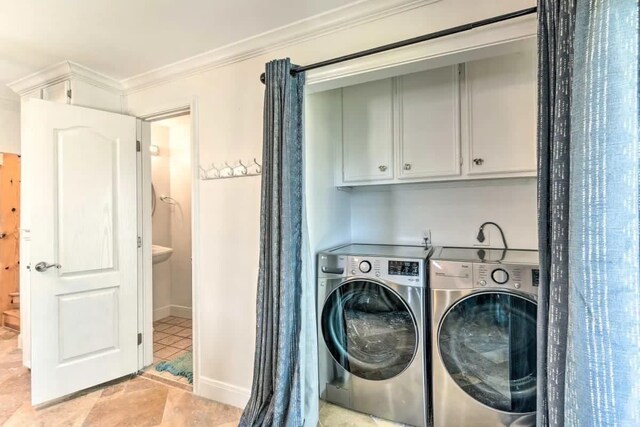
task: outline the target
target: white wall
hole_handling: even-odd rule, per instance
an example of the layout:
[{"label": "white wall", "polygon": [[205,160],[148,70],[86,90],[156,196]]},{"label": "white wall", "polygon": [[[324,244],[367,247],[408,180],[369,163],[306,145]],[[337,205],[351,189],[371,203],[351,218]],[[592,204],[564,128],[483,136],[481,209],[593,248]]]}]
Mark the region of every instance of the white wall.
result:
[{"label": "white wall", "polygon": [[[152,240],[153,244],[172,248],[172,228],[171,207],[158,199],[163,194],[171,194],[169,128],[152,122],[151,129],[151,144],[159,146],[159,156],[151,156],[152,182],[156,192],[156,207],[152,219]],[[169,316],[171,304],[172,264],[169,260],[153,265],[153,298],[154,320],[160,319]]]},{"label": "white wall", "polygon": [[[153,265],[153,293],[154,319],[175,315],[190,318],[192,314],[191,213],[191,159],[190,120],[189,115],[177,118],[151,123],[151,144],[159,146],[159,156],[151,156],[152,172],[152,179],[156,192],[156,209],[153,219],[153,244],[172,248],[173,252],[169,260]],[[160,200],[160,196],[168,196],[175,200],[175,206]]]},{"label": "white wall", "polygon": [[[275,58],[291,57],[296,64],[307,64],[317,61],[532,6],[536,3],[531,0],[498,1],[498,0],[440,1],[358,25],[354,23],[343,26],[341,30],[299,39],[297,44],[269,51],[261,50],[262,54],[240,61],[231,60],[225,65],[177,79],[165,81],[130,94],[127,99],[130,113],[141,116],[188,104],[195,100],[198,108],[197,121],[200,163],[206,165],[211,163],[261,157],[263,100],[264,88],[258,78],[266,62]],[[199,186],[199,211],[193,213],[199,218],[200,228],[194,238],[199,262],[197,266],[198,322],[201,327],[196,339],[199,343],[198,394],[242,407],[248,398],[251,384],[255,336],[255,302],[259,247],[260,178],[243,178],[201,182]]]},{"label": "white wall", "polygon": [[190,129],[190,116],[184,116],[176,119],[171,119],[170,123],[165,122],[169,127],[170,159],[170,173],[171,189],[169,194],[178,203],[171,207],[171,240],[174,251],[170,259],[171,265],[171,295],[172,315],[177,315],[185,317],[191,317],[192,298],[191,227],[191,152]]},{"label": "white wall", "polygon": [[0,98],[0,153],[20,153],[20,102],[16,100],[9,100]]},{"label": "white wall", "polygon": [[[537,202],[535,178],[508,179],[442,183],[414,184],[360,188],[351,191],[351,231],[353,242],[421,245],[424,230],[431,229],[433,245],[472,246],[479,243],[475,239],[479,226],[486,221],[497,222],[504,231],[509,248],[537,249]],[[503,247],[499,232],[489,225],[485,229],[486,244],[495,247]]]}]

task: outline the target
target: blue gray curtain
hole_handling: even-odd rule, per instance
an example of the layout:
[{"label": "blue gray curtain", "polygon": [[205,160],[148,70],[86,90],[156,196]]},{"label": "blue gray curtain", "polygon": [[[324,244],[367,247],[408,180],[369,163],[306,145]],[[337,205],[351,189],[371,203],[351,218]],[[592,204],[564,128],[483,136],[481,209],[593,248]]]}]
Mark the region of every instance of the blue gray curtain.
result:
[{"label": "blue gray curtain", "polygon": [[263,160],[261,208],[260,255],[257,300],[257,324],[253,382],[251,396],[240,421],[240,426],[284,426],[299,427],[303,425],[303,406],[301,402],[301,379],[300,354],[302,271],[302,179],[303,175],[302,122],[304,74],[291,75],[291,62],[287,59],[272,61],[266,65],[265,82]]},{"label": "blue gray curtain", "polygon": [[538,426],[640,426],[640,268],[639,188],[638,31],[638,0],[539,0],[539,216],[541,276],[538,313]]}]

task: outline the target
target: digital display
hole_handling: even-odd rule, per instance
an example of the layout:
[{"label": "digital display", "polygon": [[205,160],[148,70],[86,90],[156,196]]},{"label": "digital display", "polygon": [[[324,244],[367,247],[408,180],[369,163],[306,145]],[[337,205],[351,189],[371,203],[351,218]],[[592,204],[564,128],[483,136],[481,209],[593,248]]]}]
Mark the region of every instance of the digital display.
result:
[{"label": "digital display", "polygon": [[534,287],[538,287],[539,285],[539,269],[533,269],[532,272],[532,284]]},{"label": "digital display", "polygon": [[405,276],[419,276],[419,262],[401,261],[389,261],[388,268],[388,275]]}]

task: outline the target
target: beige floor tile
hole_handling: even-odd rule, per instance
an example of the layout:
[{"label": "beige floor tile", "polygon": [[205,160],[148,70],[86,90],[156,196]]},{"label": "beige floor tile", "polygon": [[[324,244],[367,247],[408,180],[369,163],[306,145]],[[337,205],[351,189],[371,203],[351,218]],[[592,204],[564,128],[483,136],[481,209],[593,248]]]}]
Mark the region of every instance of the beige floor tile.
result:
[{"label": "beige floor tile", "polygon": [[348,410],[332,404],[327,403],[320,409],[320,425],[324,427],[363,427],[367,426],[371,427],[375,427],[376,425],[375,421],[369,416],[364,414]]},{"label": "beige floor tile", "polygon": [[181,331],[175,334],[176,335],[183,338],[191,338],[192,336],[192,329],[190,328],[186,328]]},{"label": "beige floor tile", "polygon": [[167,329],[162,332],[164,332],[168,334],[175,335],[180,332],[184,330],[184,328],[177,326],[173,325],[175,326],[171,326]]},{"label": "beige floor tile", "polygon": [[154,343],[159,341],[169,336],[169,334],[163,332],[155,331],[153,334],[153,339]]},{"label": "beige floor tile", "polygon": [[3,427],[44,426],[81,426],[96,402],[99,400],[102,391],[98,390],[86,394],[80,395],[66,401],[40,409],[33,408],[29,402],[25,402],[3,425]]},{"label": "beige floor tile", "polygon": [[169,324],[163,323],[161,323],[153,329],[155,329],[155,331],[162,332],[166,332],[166,331],[174,326]]},{"label": "beige floor tile", "polygon": [[185,338],[171,344],[174,348],[175,347],[183,349],[186,349],[191,346],[192,346],[192,340],[189,338]]},{"label": "beige floor tile", "polygon": [[155,355],[161,350],[166,347],[165,345],[157,343],[154,343],[153,348],[154,355]]},{"label": "beige floor tile", "polygon": [[162,339],[163,340],[158,341],[159,344],[166,345],[174,345],[175,342],[181,341],[181,338],[177,336],[173,335],[169,335]]},{"label": "beige floor tile", "polygon": [[237,408],[197,397],[190,393],[179,390],[170,390],[168,395],[162,422],[162,426],[219,426],[228,424],[237,425],[241,414],[241,410]]},{"label": "beige floor tile", "polygon": [[155,426],[161,423],[169,387],[144,379],[139,379],[153,385],[137,389],[129,390],[128,385],[123,392],[107,398],[100,398],[90,412],[85,421],[84,426]]},{"label": "beige floor tile", "polygon": [[177,325],[187,328],[191,328],[192,326],[192,319],[184,319]]},{"label": "beige floor tile", "polygon": [[154,353],[155,356],[164,359],[168,359],[181,350],[181,349],[170,347],[164,347],[164,348]]},{"label": "beige floor tile", "polygon": [[165,323],[173,325],[178,325],[184,322],[184,319],[175,317],[171,317],[164,321],[164,323]]}]

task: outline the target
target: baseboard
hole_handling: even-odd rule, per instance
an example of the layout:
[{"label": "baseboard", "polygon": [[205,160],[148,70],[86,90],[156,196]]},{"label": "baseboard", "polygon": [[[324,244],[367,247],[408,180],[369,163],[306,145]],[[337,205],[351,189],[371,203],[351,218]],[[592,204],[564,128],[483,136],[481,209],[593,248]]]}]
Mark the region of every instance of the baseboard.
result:
[{"label": "baseboard", "polygon": [[162,319],[171,315],[171,307],[172,306],[169,305],[162,307],[153,310],[153,320],[154,322],[158,320]]},{"label": "baseboard", "polygon": [[181,306],[175,305],[171,305],[170,308],[170,315],[173,316],[181,317],[191,319],[192,317],[192,308],[190,307]]},{"label": "baseboard", "polygon": [[196,379],[197,385],[197,390],[194,392],[199,396],[236,407],[241,408],[245,408],[250,396],[250,389],[239,387],[234,385],[211,379],[211,378],[201,376]]}]

